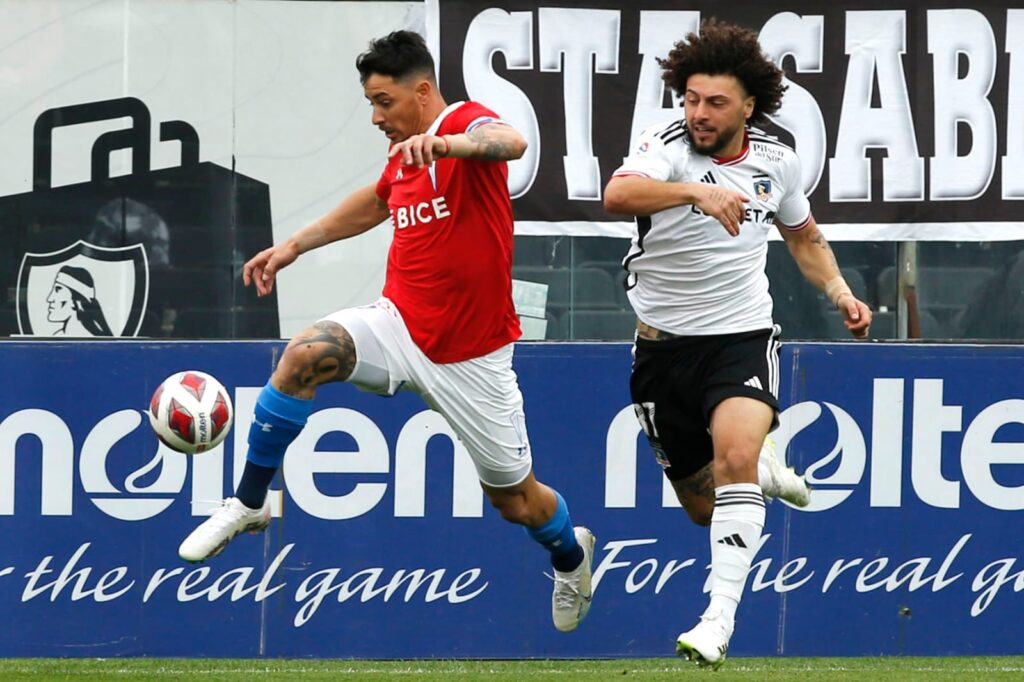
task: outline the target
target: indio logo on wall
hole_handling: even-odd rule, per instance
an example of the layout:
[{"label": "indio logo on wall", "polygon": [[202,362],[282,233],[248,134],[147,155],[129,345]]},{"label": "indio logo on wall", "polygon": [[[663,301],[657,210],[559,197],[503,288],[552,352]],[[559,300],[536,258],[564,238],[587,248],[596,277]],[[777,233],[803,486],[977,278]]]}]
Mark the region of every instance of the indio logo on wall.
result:
[{"label": "indio logo on wall", "polygon": [[149,283],[146,251],[142,244],[116,248],[99,247],[79,240],[62,250],[45,254],[26,253],[22,261],[17,284],[18,316],[19,332],[24,335],[82,337],[134,337],[139,333],[148,295]]},{"label": "indio logo on wall", "polygon": [[[28,335],[40,337],[275,338],[280,334],[275,296],[260,297],[236,283],[240,263],[273,241],[269,185],[211,161],[201,161],[199,132],[184,119],[154,122],[148,106],[138,98],[126,97],[59,106],[40,112],[32,129],[31,191],[0,197],[0,229],[11,246],[0,260],[0,335]],[[69,164],[84,144],[89,150],[89,178],[68,184],[55,183],[54,168]],[[181,150],[176,166],[153,168],[153,138]],[[112,174],[111,155],[130,152],[130,173]],[[126,126],[97,132],[94,124]]]}]

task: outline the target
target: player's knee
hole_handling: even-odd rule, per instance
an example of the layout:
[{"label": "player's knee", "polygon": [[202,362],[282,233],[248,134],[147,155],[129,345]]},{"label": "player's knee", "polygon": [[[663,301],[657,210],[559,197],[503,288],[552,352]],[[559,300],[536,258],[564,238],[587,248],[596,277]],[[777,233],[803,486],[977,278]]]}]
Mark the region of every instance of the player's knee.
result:
[{"label": "player's knee", "polygon": [[275,385],[279,385],[283,389],[292,389],[296,390],[302,388],[304,383],[302,377],[311,375],[315,360],[311,352],[300,345],[296,345],[294,339],[287,347],[276,365],[274,373]]},{"label": "player's knee", "polygon": [[521,525],[530,525],[531,517],[531,510],[524,495],[505,495],[489,495],[491,505],[498,511],[504,520]]},{"label": "player's knee", "polygon": [[738,446],[729,448],[721,452],[716,453],[712,468],[715,480],[729,482],[729,481],[744,480],[752,474],[756,475],[758,455],[756,451],[751,451]]},{"label": "player's knee", "polygon": [[274,371],[274,384],[286,390],[298,391],[331,381],[342,381],[348,378],[354,368],[356,358],[354,344],[348,332],[342,326],[332,323],[320,323],[297,334],[292,338],[281,357]]}]

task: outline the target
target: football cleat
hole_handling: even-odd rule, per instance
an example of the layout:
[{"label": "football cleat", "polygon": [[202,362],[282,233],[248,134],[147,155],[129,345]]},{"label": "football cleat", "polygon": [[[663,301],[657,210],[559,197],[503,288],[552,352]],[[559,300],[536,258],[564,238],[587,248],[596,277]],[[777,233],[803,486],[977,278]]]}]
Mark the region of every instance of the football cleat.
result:
[{"label": "football cleat", "polygon": [[596,539],[590,530],[582,526],[575,526],[574,531],[576,540],[583,550],[584,556],[580,566],[569,572],[554,571],[554,587],[552,597],[552,619],[557,630],[564,632],[574,631],[586,616],[591,605],[592,597],[591,579],[592,575],[592,563]]},{"label": "football cleat", "polygon": [[692,629],[679,635],[676,644],[676,654],[703,666],[709,666],[717,670],[724,662],[727,654],[729,642],[733,630],[733,626],[721,611],[716,611],[702,615],[699,623]]},{"label": "football cleat", "polygon": [[188,535],[181,544],[178,551],[181,558],[190,562],[199,562],[217,556],[235,536],[243,532],[255,533],[264,531],[268,527],[271,516],[269,497],[264,503],[261,509],[256,510],[248,508],[236,498],[231,497],[224,500],[212,515]]},{"label": "football cleat", "polygon": [[810,501],[810,488],[804,476],[796,473],[793,467],[783,467],[776,455],[775,442],[767,436],[761,449],[758,462],[758,476],[760,485],[765,496],[781,499],[798,507],[806,507]]}]

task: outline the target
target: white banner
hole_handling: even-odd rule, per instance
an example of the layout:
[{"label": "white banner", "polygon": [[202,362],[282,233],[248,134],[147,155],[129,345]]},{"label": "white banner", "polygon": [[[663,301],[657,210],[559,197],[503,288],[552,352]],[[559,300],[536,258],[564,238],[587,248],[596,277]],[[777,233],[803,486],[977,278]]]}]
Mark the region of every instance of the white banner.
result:
[{"label": "white banner", "polygon": [[[274,240],[279,241],[331,208],[354,189],[376,181],[386,159],[387,139],[372,127],[354,63],[372,39],[402,28],[424,31],[422,2],[291,2],[283,0],[239,0],[231,3],[194,0],[112,0],[84,3],[79,0],[0,0],[0,197],[31,192],[33,176],[33,126],[42,112],[50,109],[125,97],[143,99],[155,121],[182,120],[194,127],[200,141],[200,158],[269,184]],[[381,292],[391,229],[387,225],[303,257],[299,265],[281,273],[278,289],[282,336],[289,337],[323,315],[341,308],[373,301]],[[52,184],[57,187],[90,181],[90,150],[100,134],[125,128],[123,119],[56,128],[53,135]],[[159,126],[153,126],[151,167],[155,172],[181,163],[181,144],[159,140]],[[109,175],[115,177],[131,173],[130,150],[112,152]],[[0,229],[16,231],[26,226],[0,221]],[[254,253],[238,253],[236,258],[250,258]]]},{"label": "white banner", "polygon": [[783,66],[789,89],[768,130],[796,148],[803,162],[803,180],[818,222],[831,239],[981,241],[1024,239],[1021,208],[1024,197],[1024,9],[1009,9],[1002,3],[944,3],[909,0],[881,9],[877,3],[855,0],[827,4],[799,1],[769,3],[654,0],[632,3],[610,0],[548,4],[516,0],[473,2],[427,1],[428,26],[444,26],[435,44],[443,87],[450,98],[470,97],[491,106],[527,136],[531,151],[509,171],[520,235],[629,236],[630,227],[602,210],[602,189],[644,127],[683,115],[676,96],[664,88],[657,60],[711,15],[758,30],[763,50]]}]

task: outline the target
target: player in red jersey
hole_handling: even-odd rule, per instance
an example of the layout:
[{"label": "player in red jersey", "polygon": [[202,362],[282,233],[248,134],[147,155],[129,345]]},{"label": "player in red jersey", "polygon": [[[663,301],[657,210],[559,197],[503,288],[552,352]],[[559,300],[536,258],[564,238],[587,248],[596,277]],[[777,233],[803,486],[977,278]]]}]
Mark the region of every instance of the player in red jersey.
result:
[{"label": "player in red jersey", "polygon": [[242,278],[262,296],[271,291],[278,272],[309,250],[368,231],[390,217],[394,230],[382,298],[372,305],[336,311],[293,337],[257,401],[245,468],[235,494],[180,544],[179,555],[190,562],[216,556],[237,533],[266,529],[270,516],[266,493],[287,449],[306,423],[318,384],[346,380],[362,389],[390,396],[400,389],[414,390],[445,417],[472,458],[485,493],[506,520],[524,526],[531,537],[549,550],[554,571],[552,618],[558,630],[573,631],[589,610],[594,536],[587,528],[573,526],[563,497],[534,477],[521,395],[512,365],[513,343],[521,334],[511,297],[513,219],[507,183],[507,161],[522,157],[527,141],[489,109],[475,102],[447,103],[437,89],[433,61],[421,35],[400,30],[373,42],[355,63],[373,112],[372,121],[391,142],[387,164],[378,182],[353,192],[329,213],[246,262]]}]

